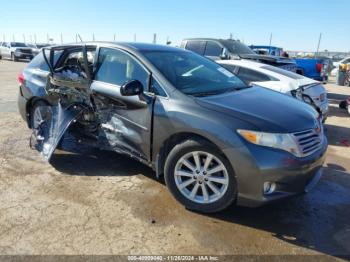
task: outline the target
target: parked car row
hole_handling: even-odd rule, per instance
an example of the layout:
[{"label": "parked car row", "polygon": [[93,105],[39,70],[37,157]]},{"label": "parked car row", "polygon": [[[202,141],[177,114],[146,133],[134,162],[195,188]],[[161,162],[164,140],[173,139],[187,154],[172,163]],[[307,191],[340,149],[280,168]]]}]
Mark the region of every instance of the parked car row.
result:
[{"label": "parked car row", "polygon": [[240,42],[235,40],[227,40],[204,38],[198,38],[194,39],[186,39],[182,41],[181,47],[207,57],[217,62],[244,81],[248,84],[256,84],[292,96],[313,106],[316,110],[320,112],[325,122],[328,114],[328,103],[326,91],[322,84],[319,82],[295,73],[297,71],[295,62],[289,59],[276,56],[255,54],[251,49]]},{"label": "parked car row", "polygon": [[48,46],[48,44],[29,44],[18,42],[4,42],[0,43],[0,59],[10,59],[13,61],[17,61],[21,59],[27,59],[31,60],[36,55],[37,55],[42,47]]},{"label": "parked car row", "polygon": [[[188,209],[209,213],[223,210],[233,203],[253,207],[309,191],[320,179],[327,148],[327,139],[324,133],[321,114],[312,107],[290,96],[258,86],[249,84],[250,80],[232,72],[221,65],[191,51],[167,46],[133,43],[90,42],[45,48],[34,58],[19,76],[19,112],[32,130],[31,145],[49,160],[65,133],[69,133],[80,143],[127,155],[153,168],[157,176],[164,176],[167,187],[174,197]],[[273,70],[260,67],[263,73],[276,78],[280,77],[268,72]],[[236,48],[232,47],[222,54],[230,57]],[[294,82],[288,79],[279,81],[281,90],[285,90],[285,81]],[[295,85],[303,85],[304,79],[297,79]],[[206,42],[204,52],[209,48]],[[241,69],[245,66],[236,64]]]}]

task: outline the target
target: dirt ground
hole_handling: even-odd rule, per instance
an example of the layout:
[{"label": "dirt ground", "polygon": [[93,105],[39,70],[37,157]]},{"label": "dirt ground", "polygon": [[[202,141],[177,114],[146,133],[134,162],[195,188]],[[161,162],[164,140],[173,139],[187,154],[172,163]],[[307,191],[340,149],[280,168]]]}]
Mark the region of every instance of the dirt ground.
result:
[{"label": "dirt ground", "polygon": [[329,118],[326,122],[327,135],[329,139],[329,148],[324,175],[316,188],[310,193],[279,203],[255,209],[232,207],[227,211],[211,216],[198,214],[188,211],[175,201],[167,190],[163,182],[156,179],[153,171],[144,165],[117,154],[102,151],[90,150],[83,154],[74,154],[61,151],[56,152],[50,164],[44,161],[38,153],[29,149],[29,139],[30,133],[17,111],[17,76],[27,63],[0,60],[0,254],[27,254],[31,255],[46,254],[202,254],[248,254],[252,255],[273,254],[323,254],[337,257],[350,254],[350,115],[337,108],[338,101],[350,95],[350,88],[327,84],[331,106]]}]

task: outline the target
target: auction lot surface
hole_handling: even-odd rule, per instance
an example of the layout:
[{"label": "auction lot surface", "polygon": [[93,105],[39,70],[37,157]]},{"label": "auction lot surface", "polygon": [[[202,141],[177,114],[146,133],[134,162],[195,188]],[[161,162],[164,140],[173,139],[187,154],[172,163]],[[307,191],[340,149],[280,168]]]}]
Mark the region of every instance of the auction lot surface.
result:
[{"label": "auction lot surface", "polygon": [[16,99],[18,90],[17,76],[27,63],[0,60],[0,255],[27,254],[187,254],[195,255],[204,254],[222,255],[227,254],[324,254],[332,256],[350,255],[350,116],[336,107],[339,100],[350,95],[350,88],[327,84],[331,106],[330,116],[326,122],[326,126],[330,145],[324,171],[324,175],[316,188],[309,193],[283,202],[255,209],[233,207],[222,213],[210,216],[194,213],[186,210],[172,198],[162,181],[157,180],[153,171],[145,166],[118,154],[95,150],[88,151],[83,154],[74,154],[57,150],[51,164],[44,161],[37,152],[29,149],[29,139],[30,133],[17,111]]}]

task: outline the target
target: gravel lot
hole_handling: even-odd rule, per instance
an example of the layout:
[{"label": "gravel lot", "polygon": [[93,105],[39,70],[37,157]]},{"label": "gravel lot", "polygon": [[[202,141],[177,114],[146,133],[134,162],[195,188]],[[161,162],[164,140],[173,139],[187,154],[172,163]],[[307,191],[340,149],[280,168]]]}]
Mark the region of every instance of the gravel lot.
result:
[{"label": "gravel lot", "polygon": [[61,151],[56,152],[51,164],[44,161],[37,152],[29,149],[29,140],[30,132],[17,112],[17,76],[27,63],[0,60],[0,248],[0,254],[70,254],[229,254],[323,254],[331,256],[350,255],[350,116],[336,107],[339,100],[350,95],[350,88],[340,87],[333,84],[327,84],[331,105],[330,116],[326,123],[327,132],[330,144],[324,174],[318,186],[310,193],[279,203],[255,209],[233,207],[222,213],[210,216],[198,214],[186,210],[175,201],[167,190],[163,182],[156,179],[154,172],[147,167],[123,156],[109,152],[91,150],[83,154],[74,154]]}]

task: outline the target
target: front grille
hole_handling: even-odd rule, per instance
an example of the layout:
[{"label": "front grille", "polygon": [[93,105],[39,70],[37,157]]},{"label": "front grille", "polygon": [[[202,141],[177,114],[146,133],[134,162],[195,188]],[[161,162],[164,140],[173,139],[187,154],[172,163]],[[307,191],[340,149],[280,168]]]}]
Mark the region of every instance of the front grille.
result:
[{"label": "front grille", "polygon": [[323,138],[323,131],[322,124],[318,124],[316,128],[300,132],[295,133],[293,134],[304,157],[305,156],[309,155],[317,151],[320,147],[321,149]]},{"label": "front grille", "polygon": [[28,54],[32,54],[32,50],[30,49],[20,49],[20,52]]}]

